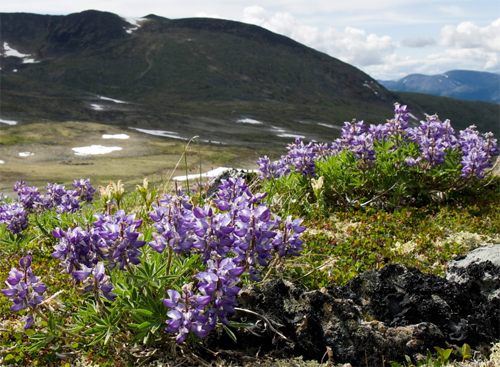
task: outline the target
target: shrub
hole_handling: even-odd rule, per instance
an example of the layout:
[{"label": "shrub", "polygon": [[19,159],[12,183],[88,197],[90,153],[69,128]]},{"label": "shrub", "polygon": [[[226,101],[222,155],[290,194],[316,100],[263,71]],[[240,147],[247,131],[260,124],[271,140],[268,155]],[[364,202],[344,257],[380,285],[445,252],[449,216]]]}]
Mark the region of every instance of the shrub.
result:
[{"label": "shrub", "polygon": [[324,144],[306,144],[297,138],[288,148],[288,153],[273,163],[267,156],[258,160],[263,188],[276,201],[280,200],[284,210],[303,215],[319,211],[324,214],[332,208],[343,206],[370,205],[382,208],[393,208],[411,204],[425,204],[435,200],[444,201],[449,195],[476,187],[479,181],[484,178],[492,164],[493,158],[498,155],[497,141],[490,132],[481,136],[473,125],[456,135],[448,119],[442,123],[436,115],[429,116],[416,127],[411,127],[408,123],[410,116],[407,107],[395,104],[395,117],[384,124],[367,126],[361,121],[346,122],[340,137],[329,146]]}]

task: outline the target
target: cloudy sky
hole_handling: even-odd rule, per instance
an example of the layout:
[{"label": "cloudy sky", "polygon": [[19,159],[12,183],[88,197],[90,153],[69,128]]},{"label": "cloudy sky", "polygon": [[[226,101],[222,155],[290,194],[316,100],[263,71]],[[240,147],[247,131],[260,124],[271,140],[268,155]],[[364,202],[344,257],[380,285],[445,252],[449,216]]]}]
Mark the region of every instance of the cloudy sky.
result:
[{"label": "cloudy sky", "polygon": [[297,41],[356,66],[376,79],[395,80],[412,73],[435,74],[457,69],[485,71],[500,73],[500,1],[496,0],[278,0],[186,0],[182,1],[162,0],[17,0],[1,2],[0,12],[26,12],[44,14],[62,15],[92,9],[112,12],[127,17],[140,17],[153,14],[169,18],[204,17],[214,17],[252,23],[292,38]]}]

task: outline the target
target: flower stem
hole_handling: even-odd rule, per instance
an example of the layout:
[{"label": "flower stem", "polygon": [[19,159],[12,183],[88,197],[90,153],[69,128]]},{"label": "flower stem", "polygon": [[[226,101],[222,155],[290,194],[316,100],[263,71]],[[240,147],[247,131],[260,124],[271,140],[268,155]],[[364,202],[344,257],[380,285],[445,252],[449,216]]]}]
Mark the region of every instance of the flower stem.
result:
[{"label": "flower stem", "polygon": [[[59,325],[55,324],[56,329],[69,336],[80,339],[82,337],[65,329]],[[33,311],[41,318],[48,323],[49,323],[49,321],[48,317],[43,314],[38,308],[34,308]]]}]

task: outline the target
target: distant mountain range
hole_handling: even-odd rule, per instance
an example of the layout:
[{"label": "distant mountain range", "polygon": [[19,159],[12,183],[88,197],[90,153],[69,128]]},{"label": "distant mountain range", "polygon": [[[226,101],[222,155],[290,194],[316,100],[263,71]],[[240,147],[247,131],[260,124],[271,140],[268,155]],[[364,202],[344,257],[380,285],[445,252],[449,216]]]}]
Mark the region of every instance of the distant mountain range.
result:
[{"label": "distant mountain range", "polygon": [[142,129],[161,130],[167,136],[188,139],[196,134],[209,141],[255,147],[282,146],[298,135],[307,140],[330,141],[338,137],[344,122],[354,118],[370,123],[382,123],[393,115],[393,105],[396,101],[409,105],[416,123],[427,113],[437,113],[460,128],[476,123],[482,131],[491,130],[498,134],[499,105],[482,102],[469,102],[390,91],[368,75],[353,66],[260,27],[233,21],[199,18],[169,19],[151,15],[135,19],[125,19],[115,14],[90,10],[65,16],[56,16],[19,13],[0,13],[0,72],[1,80],[0,119],[21,124],[48,121],[89,121]]},{"label": "distant mountain range", "polygon": [[495,103],[500,103],[500,75],[492,73],[464,70],[455,70],[436,75],[411,74],[397,81],[378,81],[388,89],[394,91],[399,91],[423,93],[460,99],[474,101],[483,101]]}]

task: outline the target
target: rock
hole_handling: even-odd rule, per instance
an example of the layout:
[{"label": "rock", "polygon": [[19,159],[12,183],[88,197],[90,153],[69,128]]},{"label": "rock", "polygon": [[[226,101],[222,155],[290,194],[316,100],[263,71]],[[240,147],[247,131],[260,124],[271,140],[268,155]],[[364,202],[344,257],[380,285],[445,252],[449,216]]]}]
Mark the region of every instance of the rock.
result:
[{"label": "rock", "polygon": [[462,287],[466,287],[470,296],[482,298],[487,298],[490,302],[494,299],[500,300],[500,244],[490,246],[480,247],[473,250],[464,255],[457,258],[449,263],[446,269],[446,280],[456,283]]},{"label": "rock", "polygon": [[[352,299],[355,304],[361,307],[363,313],[369,317],[383,322],[392,327],[410,325],[425,322],[433,323],[442,332],[447,343],[461,345],[467,343],[475,348],[491,342],[500,337],[500,309],[497,302],[490,302],[486,297],[472,297],[465,287],[441,277],[428,274],[423,274],[415,268],[408,268],[395,264],[390,264],[378,271],[369,271],[356,277],[341,287],[330,289],[331,294],[337,297]],[[432,350],[438,344],[428,348]]]},{"label": "rock", "polygon": [[[327,290],[309,292],[298,286],[282,280],[274,280],[263,283],[261,287],[252,286],[241,292],[238,301],[241,308],[251,310],[265,317],[266,319],[240,311],[234,317],[235,321],[252,323],[260,326],[260,330],[238,330],[238,346],[253,346],[253,351],[265,352],[275,349],[287,355],[302,356],[306,359],[315,359],[319,361],[331,350],[331,359],[337,363],[351,363],[355,365],[381,365],[392,360],[400,360],[405,354],[412,355],[424,353],[426,349],[438,345],[444,345],[444,335],[433,323],[425,322],[403,326],[391,327],[380,321],[367,321],[361,309],[348,299],[337,299],[328,294]],[[267,324],[271,323],[284,337],[271,330]]]},{"label": "rock", "polygon": [[240,310],[231,317],[233,321],[250,323],[255,326],[249,329],[236,329],[237,343],[232,342],[228,337],[221,334],[210,342],[212,348],[237,350],[252,355],[270,354],[283,357],[299,356],[320,361],[326,356],[336,363],[350,363],[354,365],[378,366],[393,361],[403,362],[405,354],[416,358],[437,346],[445,349],[454,344],[460,346],[467,342],[472,348],[478,349],[500,339],[500,299],[488,297],[479,292],[471,297],[467,281],[463,284],[432,275],[420,273],[417,269],[391,264],[377,271],[368,271],[356,277],[341,287],[327,287],[320,290],[309,291],[297,285],[280,279],[268,281],[242,289],[237,299]]}]

